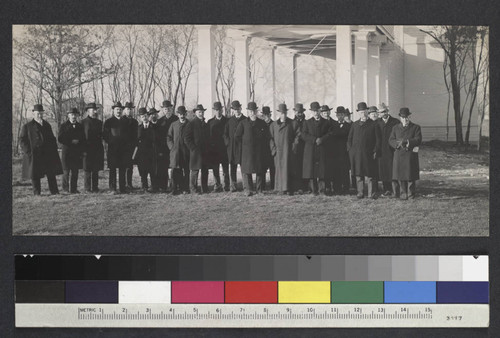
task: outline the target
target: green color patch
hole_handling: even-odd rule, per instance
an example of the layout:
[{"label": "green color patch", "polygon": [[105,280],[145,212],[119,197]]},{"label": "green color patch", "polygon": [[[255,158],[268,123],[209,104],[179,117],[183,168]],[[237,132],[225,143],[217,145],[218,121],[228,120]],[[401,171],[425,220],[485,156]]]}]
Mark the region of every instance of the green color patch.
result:
[{"label": "green color patch", "polygon": [[384,289],[382,281],[340,281],[336,282],[332,282],[332,303],[343,304],[378,304],[384,302]]}]

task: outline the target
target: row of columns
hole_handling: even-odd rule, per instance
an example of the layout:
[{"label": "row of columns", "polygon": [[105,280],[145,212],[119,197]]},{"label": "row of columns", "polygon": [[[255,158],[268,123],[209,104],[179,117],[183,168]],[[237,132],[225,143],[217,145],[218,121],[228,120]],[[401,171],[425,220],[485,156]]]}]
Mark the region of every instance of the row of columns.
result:
[{"label": "row of columns", "polygon": [[[359,116],[356,112],[357,103],[363,101],[371,105],[376,105],[381,102],[389,103],[388,92],[388,71],[386,63],[381,63],[380,40],[374,37],[373,30],[360,30],[352,33],[351,26],[336,26],[336,89],[337,105],[341,105],[351,109],[354,114],[355,121]],[[212,25],[198,25],[198,102],[209,108],[216,99],[215,82],[215,45]],[[250,95],[249,39],[243,32],[235,31],[231,35],[234,41],[235,55],[235,77],[234,98],[239,100],[243,105],[249,101]],[[290,85],[286,81],[287,89],[277,99],[276,94],[277,85],[276,72],[276,47],[271,47],[270,52],[272,67],[273,112],[282,99],[290,106],[297,102],[298,96],[297,63],[298,54],[291,53],[290,62],[287,66],[293,74]],[[353,56],[352,41],[354,35],[354,61]]]}]

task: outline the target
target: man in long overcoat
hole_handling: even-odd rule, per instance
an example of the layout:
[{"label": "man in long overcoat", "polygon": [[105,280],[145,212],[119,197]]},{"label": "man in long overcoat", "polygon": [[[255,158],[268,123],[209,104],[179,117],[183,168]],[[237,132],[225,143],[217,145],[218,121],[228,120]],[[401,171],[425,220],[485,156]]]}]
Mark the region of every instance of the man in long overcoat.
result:
[{"label": "man in long overcoat", "polygon": [[302,130],[301,137],[305,142],[303,166],[303,178],[309,179],[310,184],[310,188],[313,194],[317,195],[318,191],[325,195],[325,183],[324,179],[326,175],[326,158],[328,155],[327,149],[325,145],[329,137],[331,137],[331,123],[321,117],[321,108],[318,102],[312,102],[310,108],[313,113],[313,117],[305,121]]},{"label": "man in long overcoat", "polygon": [[97,118],[97,112],[98,108],[95,103],[89,103],[85,108],[87,116],[81,123],[83,127],[85,138],[85,151],[83,155],[84,187],[86,192],[98,192],[98,171],[104,169],[104,148],[102,142],[102,133],[103,125],[102,121]]},{"label": "man in long overcoat", "polygon": [[375,199],[377,197],[375,187],[378,168],[378,163],[377,159],[380,155],[380,147],[381,139],[380,130],[377,125],[377,123],[368,117],[369,110],[363,110],[360,120],[354,122],[348,135],[347,148],[348,149],[352,173],[356,176],[357,198],[364,198],[364,183],[366,179],[368,187],[368,197]]},{"label": "man in long overcoat", "polygon": [[246,196],[252,196],[253,186],[252,174],[256,173],[256,193],[262,193],[264,188],[263,183],[265,172],[265,160],[264,156],[269,144],[270,135],[268,125],[262,120],[257,118],[257,112],[258,108],[255,102],[249,102],[247,106],[248,119],[243,120],[239,123],[235,133],[235,138],[242,144],[241,168],[243,184]]},{"label": "man in long overcoat", "polygon": [[204,113],[206,109],[199,103],[196,108],[193,110],[195,115],[193,119],[187,124],[184,139],[184,141],[190,150],[190,158],[189,162],[190,172],[190,190],[192,194],[197,194],[198,178],[198,174],[201,169],[201,193],[208,193],[208,177],[207,154],[208,128],[204,118]]},{"label": "man in long overcoat", "polygon": [[[149,120],[152,115],[157,113],[153,107],[149,112],[144,108],[139,108],[139,115],[142,123],[138,126],[137,139],[137,150],[135,159],[136,159],[141,179],[141,188],[145,191],[153,193],[159,192],[158,171],[158,155],[157,157],[159,142],[158,133],[158,129],[156,125]],[[148,175],[150,176],[151,183],[151,187],[149,190]]]},{"label": "man in long overcoat", "polygon": [[300,132],[296,123],[291,119],[287,117],[287,112],[288,110],[286,104],[280,104],[278,110],[280,117],[270,125],[270,143],[271,153],[274,159],[276,171],[275,190],[284,194],[293,195],[295,187],[293,185],[294,181],[293,162],[293,147],[296,141],[300,136]]},{"label": "man in long overcoat", "polygon": [[393,174],[392,173],[394,150],[389,144],[389,140],[393,127],[399,124],[399,120],[391,116],[390,116],[388,107],[383,102],[379,106],[379,114],[382,116],[376,121],[381,131],[382,140],[381,141],[381,155],[378,159],[379,179],[382,183],[383,187],[383,196],[389,196],[393,194],[397,196],[399,193],[399,188],[398,181],[392,179]]},{"label": "man in long overcoat", "polygon": [[[215,181],[214,190],[215,192],[219,192],[223,190],[229,191],[230,187],[229,168],[227,153],[227,151],[224,140],[224,132],[228,119],[223,114],[221,102],[214,102],[212,109],[214,113],[213,117],[207,121],[208,133],[208,144],[207,155],[208,167],[212,170]],[[219,171],[220,166],[222,166],[224,181],[224,187],[222,186]]]},{"label": "man in long overcoat", "polygon": [[172,123],[179,119],[174,113],[174,108],[169,100],[164,100],[160,109],[162,116],[158,120],[157,126],[158,134],[160,141],[158,152],[158,174],[160,191],[166,192],[168,188],[171,188],[171,182],[169,183],[169,161],[170,156],[169,153],[169,149],[167,145],[167,134],[170,127]]},{"label": "man in long overcoat", "polygon": [[[128,144],[127,149],[128,153],[126,158],[132,158],[133,153],[137,142],[137,136],[139,123],[133,115],[133,110],[135,107],[132,102],[126,102],[124,106],[121,118],[126,121],[130,129],[128,133],[129,141],[126,143]],[[133,187],[132,181],[133,171],[133,161],[128,161],[127,166],[125,170],[126,187],[131,190]]]},{"label": "man in long overcoat", "polygon": [[[300,194],[308,190],[308,181],[304,179],[302,174],[303,168],[305,141],[300,137],[296,139],[294,144],[292,148],[292,161],[294,182],[293,186],[295,191]],[[296,129],[301,133],[304,125],[305,117],[304,111],[306,110],[301,103],[296,103],[294,108],[295,114],[293,121]]]},{"label": "man in long overcoat", "polygon": [[419,167],[418,148],[422,141],[421,129],[420,126],[411,122],[409,117],[411,113],[409,109],[405,107],[400,109],[399,117],[400,115],[401,124],[394,126],[389,139],[389,144],[395,149],[393,165],[393,179],[399,181],[400,189],[400,199],[413,199],[415,195],[416,180],[419,180]]},{"label": "man in long overcoat", "polygon": [[239,101],[236,100],[231,103],[231,112],[232,116],[228,120],[225,127],[224,134],[224,141],[227,148],[228,159],[230,168],[230,188],[231,192],[237,192],[237,167],[239,163],[241,171],[241,152],[242,150],[241,145],[235,137],[235,132],[238,124],[246,118],[241,111],[242,107]]},{"label": "man in long overcoat", "polygon": [[123,107],[120,101],[119,101],[112,105],[113,116],[109,118],[104,122],[103,129],[103,140],[108,144],[107,155],[107,160],[109,171],[109,187],[112,193],[117,193],[116,176],[116,172],[118,168],[119,184],[119,193],[127,193],[125,176],[126,168],[129,167],[132,160],[130,152],[130,132],[131,132],[128,120],[121,119],[121,116]]},{"label": "man in long overcoat", "polygon": [[350,167],[349,160],[349,156],[347,150],[347,141],[351,125],[348,112],[343,106],[338,106],[336,109],[336,114],[337,120],[333,120],[332,140],[332,155],[334,159],[333,166],[333,190],[335,194],[339,194],[341,195],[348,194],[350,185],[350,178],[349,171]]},{"label": "man in long overcoat", "polygon": [[[271,153],[271,148],[267,149],[266,148],[266,152],[264,156],[265,166],[265,173],[269,168],[270,178],[270,190],[275,190],[275,181],[276,169],[274,159]],[[260,118],[267,124],[269,128],[272,128],[273,121],[271,117],[271,111],[269,106],[263,106]],[[266,179],[264,175],[264,179],[263,186],[265,190],[266,184]]]},{"label": "man in long overcoat", "polygon": [[22,179],[31,179],[34,195],[40,195],[41,191],[41,178],[46,176],[51,194],[59,194],[56,178],[56,175],[62,174],[62,167],[58,152],[56,139],[48,122],[43,119],[44,110],[42,104],[35,104],[32,110],[33,115],[33,119],[29,122],[23,125],[20,136],[20,142],[23,152],[22,175]]},{"label": "man in long overcoat", "polygon": [[[324,178],[325,186],[325,194],[330,195],[333,191],[333,170],[336,159],[334,157],[334,144],[333,133],[332,135],[325,140],[324,146],[326,150],[325,165],[325,174]],[[332,108],[327,105],[322,105],[320,109],[321,115],[323,119],[327,120],[330,125],[331,132],[333,131],[334,123],[335,121],[330,117]]]},{"label": "man in long overcoat", "polygon": [[189,165],[190,151],[184,141],[185,132],[188,122],[186,117],[187,113],[185,106],[179,106],[177,109],[178,120],[172,123],[167,134],[167,143],[170,153],[170,168],[172,168],[172,184],[173,194],[176,195],[181,192],[185,193],[189,193]]},{"label": "man in long overcoat", "polygon": [[82,157],[85,150],[85,136],[83,126],[76,120],[80,113],[75,107],[66,113],[68,118],[60,127],[58,136],[58,140],[62,147],[62,151],[61,160],[63,169],[62,184],[62,189],[64,192],[79,193],[77,189],[78,181],[78,173],[82,166]]}]

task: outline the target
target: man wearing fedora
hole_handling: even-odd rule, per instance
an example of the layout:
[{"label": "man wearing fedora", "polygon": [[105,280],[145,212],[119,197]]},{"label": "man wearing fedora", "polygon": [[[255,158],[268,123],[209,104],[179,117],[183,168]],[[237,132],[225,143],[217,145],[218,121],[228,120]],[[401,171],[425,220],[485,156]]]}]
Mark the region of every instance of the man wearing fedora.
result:
[{"label": "man wearing fedora", "polygon": [[[331,195],[333,191],[333,168],[336,160],[334,157],[334,144],[333,133],[331,136],[326,139],[324,144],[326,152],[325,163],[325,174],[324,178],[325,186],[325,195]],[[322,105],[320,109],[322,118],[323,118],[329,122],[332,131],[334,121],[331,117],[331,110],[334,108],[331,108],[327,105]]]},{"label": "man wearing fedora", "polygon": [[[368,117],[370,111],[364,102],[358,103],[358,111],[363,113],[358,121],[354,122],[348,135],[347,148],[349,155],[352,172],[356,177],[357,198],[364,198],[364,182],[366,181],[368,188],[368,198],[376,199],[376,187],[378,167],[378,161],[377,159],[380,155],[380,147],[381,139],[380,130],[377,125],[377,123]],[[376,113],[376,106],[374,112],[372,108],[371,114]]]},{"label": "man wearing fedora", "polygon": [[107,159],[109,171],[109,187],[111,192],[117,193],[116,174],[118,168],[119,184],[119,193],[127,193],[125,174],[126,168],[129,167],[132,160],[130,157],[130,127],[127,120],[121,118],[123,107],[120,100],[112,105],[112,109],[113,115],[104,122],[103,129],[103,140],[108,144],[107,153]]},{"label": "man wearing fedora", "polygon": [[83,127],[77,120],[77,118],[80,114],[77,108],[73,108],[67,112],[68,119],[59,127],[58,140],[62,147],[62,151],[61,160],[63,169],[62,184],[62,190],[67,193],[80,193],[77,189],[78,177],[78,173],[82,166],[82,157],[85,150],[85,136]]},{"label": "man wearing fedora", "polygon": [[[271,153],[271,148],[267,148],[264,155],[265,169],[265,174],[269,168],[270,176],[270,190],[275,190],[275,180],[276,170],[275,163],[273,157]],[[267,124],[268,128],[272,128],[273,121],[271,117],[271,111],[269,106],[263,106],[262,109],[260,118]],[[266,184],[266,179],[264,174],[264,179],[263,186],[265,190]]]},{"label": "man wearing fedora", "polygon": [[198,193],[197,189],[198,185],[198,174],[201,169],[201,193],[208,193],[208,178],[207,155],[208,129],[207,125],[204,119],[204,115],[205,109],[202,104],[198,104],[196,108],[193,109],[195,116],[187,125],[184,137],[184,142],[190,150],[190,158],[189,162],[190,172],[190,190],[192,194]]},{"label": "man wearing fedora", "polygon": [[421,129],[419,125],[415,124],[410,121],[410,117],[411,113],[408,107],[400,108],[399,116],[402,123],[393,127],[389,140],[389,144],[395,149],[393,165],[393,180],[399,181],[400,189],[400,198],[404,200],[409,199],[415,199],[415,194],[416,182],[419,178],[419,167],[418,148],[422,141]]},{"label": "man wearing fedora", "polygon": [[394,149],[389,145],[389,140],[393,127],[399,124],[400,122],[389,114],[389,109],[384,103],[380,103],[378,112],[380,117],[377,121],[378,126],[380,129],[382,138],[381,141],[381,155],[378,159],[379,179],[382,183],[383,191],[383,196],[389,196],[393,194],[396,196],[399,195],[399,188],[398,181],[392,179],[393,175],[392,170],[393,165]]},{"label": "man wearing fedora", "polygon": [[257,118],[257,112],[258,108],[255,102],[248,102],[247,109],[248,118],[239,123],[235,133],[235,138],[242,144],[241,164],[241,168],[244,191],[246,196],[251,196],[253,193],[253,183],[252,174],[256,173],[256,193],[262,193],[264,188],[263,184],[265,173],[265,160],[264,156],[269,145],[270,140],[269,129],[266,123],[262,120]]},{"label": "man wearing fedora", "polygon": [[99,191],[98,186],[98,172],[104,169],[104,148],[102,142],[102,133],[103,125],[102,121],[97,118],[97,114],[98,108],[96,103],[90,103],[86,105],[85,110],[87,113],[87,117],[81,121],[85,137],[85,151],[83,155],[84,185],[85,192],[92,192],[96,193]]},{"label": "man wearing fedora", "polygon": [[20,144],[23,151],[22,174],[22,179],[31,179],[34,195],[40,195],[41,191],[41,178],[46,175],[50,193],[54,195],[59,193],[56,179],[56,175],[63,174],[62,167],[58,152],[57,142],[49,123],[43,119],[44,115],[44,109],[42,104],[35,104],[32,110],[32,120],[23,125],[20,136]]},{"label": "man wearing fedora", "polygon": [[[222,104],[219,102],[214,102],[212,109],[213,111],[213,117],[207,121],[208,132],[207,161],[208,168],[212,170],[215,182],[214,188],[214,192],[229,191],[230,189],[229,167],[227,155],[227,151],[224,140],[224,132],[228,119],[223,114]],[[222,165],[224,182],[224,187],[222,186],[219,171],[220,166]]]},{"label": "man wearing fedora", "polygon": [[173,194],[176,195],[180,193],[189,193],[189,165],[190,151],[184,141],[186,126],[188,122],[186,117],[187,113],[185,106],[179,106],[177,109],[178,120],[172,123],[167,134],[167,143],[170,153],[170,168],[172,168],[172,186]]},{"label": "man wearing fedora", "polygon": [[293,195],[295,187],[293,186],[294,182],[293,161],[293,147],[297,140],[300,136],[300,132],[297,124],[291,119],[287,117],[288,110],[286,104],[284,103],[279,105],[278,110],[280,114],[279,118],[271,124],[270,131],[270,143],[271,153],[275,161],[276,173],[276,191],[280,192],[284,194]]},{"label": "man wearing fedora", "polygon": [[[123,108],[121,119],[124,119],[127,123],[130,129],[128,134],[129,138],[127,150],[128,151],[127,158],[131,159],[137,142],[137,138],[138,128],[139,123],[138,122],[133,115],[133,110],[135,107],[132,102],[126,102]],[[127,164],[125,177],[126,181],[126,187],[131,190],[133,189],[132,179],[133,173],[133,161],[129,160]]]},{"label": "man wearing fedora", "polygon": [[227,148],[228,159],[230,167],[230,188],[231,192],[237,192],[237,167],[239,163],[241,167],[241,155],[242,149],[241,144],[235,137],[235,132],[240,122],[247,118],[242,114],[242,107],[239,101],[236,100],[231,103],[231,116],[228,120],[225,127],[224,134],[224,138],[225,144]]},{"label": "man wearing fedora", "polygon": [[172,123],[179,119],[174,113],[174,108],[172,104],[169,100],[164,100],[160,109],[161,115],[158,121],[158,136],[160,140],[158,159],[158,166],[159,183],[160,191],[165,192],[173,186],[169,180],[169,179],[173,175],[169,174],[169,161],[170,157],[169,150],[167,144],[167,134],[170,127]]},{"label": "man wearing fedora", "polygon": [[347,150],[347,140],[351,125],[349,117],[349,111],[342,106],[338,106],[336,109],[336,115],[337,119],[332,122],[333,127],[332,134],[332,157],[334,158],[333,167],[333,191],[335,194],[344,195],[349,193],[350,181],[349,169],[350,171],[349,156]]},{"label": "man wearing fedora", "polygon": [[303,179],[309,179],[310,185],[310,189],[314,195],[318,195],[320,193],[325,194],[325,190],[326,188],[324,179],[326,175],[326,157],[329,155],[325,146],[329,137],[331,137],[331,123],[325,119],[321,117],[321,108],[318,102],[312,102],[310,106],[313,116],[309,119],[305,121],[300,137],[305,141],[303,168]]},{"label": "man wearing fedora", "polygon": [[[292,162],[294,182],[293,186],[297,193],[302,194],[303,192],[308,190],[307,185],[308,185],[308,181],[304,179],[302,173],[303,169],[303,165],[305,142],[300,136],[294,142],[292,149]],[[294,125],[294,129],[298,130],[299,134],[302,132],[305,119],[304,108],[302,103],[296,103],[293,109],[295,112],[295,116],[293,120]]]},{"label": "man wearing fedora", "polygon": [[[149,111],[145,108],[139,108],[139,115],[141,122],[138,128],[138,131],[136,159],[141,179],[141,187],[144,192],[156,193],[159,191],[158,182],[158,174],[157,176],[158,166],[157,164],[158,156],[157,157],[159,141],[158,136],[158,128],[151,121],[151,116],[157,114],[157,111],[153,108]],[[149,188],[148,179],[148,175],[150,176],[151,184],[151,188]]]}]

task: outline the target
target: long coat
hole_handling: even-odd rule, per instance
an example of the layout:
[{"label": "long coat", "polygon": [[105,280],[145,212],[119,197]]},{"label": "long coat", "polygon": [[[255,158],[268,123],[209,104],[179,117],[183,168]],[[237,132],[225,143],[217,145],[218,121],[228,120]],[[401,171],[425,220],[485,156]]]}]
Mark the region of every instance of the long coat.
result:
[{"label": "long coat", "polygon": [[83,119],[81,123],[83,127],[85,138],[85,152],[83,158],[83,169],[86,171],[96,171],[103,170],[104,166],[104,148],[102,142],[102,132],[103,124],[101,120],[94,118],[86,117],[88,118]]},{"label": "long coat", "polygon": [[[138,130],[139,124],[138,122],[135,118],[126,116],[122,116],[120,119],[124,121],[127,125],[129,129],[127,133],[128,140],[127,144],[126,155],[127,159],[131,159],[133,155],[138,139]],[[132,161],[129,161],[128,164],[130,166],[132,165]]]},{"label": "long coat", "polygon": [[167,134],[167,144],[169,148],[170,154],[170,168],[184,168],[189,166],[190,151],[184,141],[185,132],[188,121],[186,120],[182,123],[178,120],[172,123]]},{"label": "long coat", "polygon": [[270,137],[269,133],[269,129],[266,123],[260,119],[253,121],[248,118],[239,123],[235,133],[235,137],[239,143],[240,141],[242,146],[241,167],[241,171],[243,174],[264,173],[266,169],[265,162],[265,156],[266,152],[269,147],[269,141]]},{"label": "long coat", "polygon": [[194,117],[191,121],[190,120],[185,128],[184,142],[188,147],[190,151],[190,155],[189,166],[190,170],[199,170],[207,165],[206,161],[206,157],[208,134],[208,130],[206,122],[203,121],[196,117]]},{"label": "long coat", "polygon": [[131,131],[128,119],[117,119],[114,115],[105,121],[103,127],[103,138],[108,145],[107,154],[107,162],[109,168],[128,168],[132,164],[132,160],[130,150],[134,144],[131,144]]},{"label": "long coat", "polygon": [[[85,150],[85,136],[83,127],[80,123],[76,122],[74,126],[68,120],[61,125],[59,129],[58,140],[62,147],[61,159],[63,170],[80,169],[82,168],[82,161],[83,153]],[[73,145],[73,141],[77,141],[77,143]]]},{"label": "long coat", "polygon": [[333,121],[332,126],[333,126],[332,133],[332,152],[334,160],[333,167],[333,176],[334,180],[339,179],[344,176],[346,172],[350,170],[349,155],[347,149],[347,143],[349,132],[351,128],[351,123],[342,122],[342,124],[337,121]]},{"label": "long coat", "polygon": [[226,124],[224,132],[224,141],[227,148],[228,161],[232,164],[241,164],[241,156],[242,150],[241,143],[234,137],[236,129],[241,122],[247,118],[242,114],[238,119],[235,115],[229,118]]},{"label": "long coat", "polygon": [[208,130],[207,158],[208,167],[217,167],[218,169],[219,164],[228,163],[228,157],[227,150],[224,139],[224,133],[228,119],[223,116],[219,119],[215,117],[208,120],[207,124]]},{"label": "long coat", "polygon": [[389,144],[389,140],[392,130],[394,126],[400,123],[398,119],[389,116],[387,122],[384,122],[383,119],[379,119],[376,121],[380,129],[382,138],[381,143],[381,155],[378,159],[379,179],[384,182],[388,182],[392,180],[392,171],[393,163],[394,149]]},{"label": "long coat", "polygon": [[142,176],[148,173],[152,173],[153,175],[157,175],[158,165],[158,157],[157,155],[159,143],[158,132],[158,127],[151,123],[148,124],[148,128],[145,128],[143,123],[139,124],[137,135],[137,148],[136,159],[140,175]]},{"label": "long coat", "polygon": [[333,133],[332,135],[334,124],[336,121],[329,117],[328,119],[324,119],[329,122],[330,128],[330,137],[326,138],[324,145],[326,151],[325,162],[325,174],[323,178],[325,179],[332,180],[333,178],[333,172],[335,163],[337,159],[334,156],[334,142]]},{"label": "long coat", "polygon": [[299,133],[299,137],[296,139],[294,144],[292,148],[292,161],[294,176],[302,179],[304,154],[305,142],[300,136],[302,132],[305,119],[299,120],[296,116],[293,120],[295,127]]},{"label": "long coat", "polygon": [[[393,165],[393,175],[392,179],[404,181],[413,181],[419,179],[419,163],[418,152],[414,152],[414,148],[420,145],[422,141],[421,129],[419,125],[418,125],[411,122],[405,127],[401,124],[394,126],[389,139],[389,144],[395,149]],[[398,141],[403,141],[408,139],[409,143],[408,148],[397,148]]]},{"label": "long coat", "polygon": [[380,154],[381,134],[376,121],[368,119],[363,123],[359,120],[353,123],[348,136],[347,147],[349,155],[352,173],[356,176],[364,176],[376,178],[378,175],[378,163],[377,159]]},{"label": "long coat", "polygon": [[20,136],[20,142],[23,152],[22,175],[22,179],[35,179],[44,177],[46,175],[58,175],[62,174],[62,167],[58,152],[56,139],[48,122],[43,121],[41,125],[33,119],[33,120],[23,125]]},{"label": "long coat", "polygon": [[169,166],[170,157],[169,150],[167,143],[167,137],[168,131],[173,122],[178,121],[178,117],[175,115],[171,115],[169,119],[165,116],[162,116],[156,123],[158,135],[160,142],[158,146],[158,160],[159,170],[166,171]]},{"label": "long coat", "polygon": [[[265,149],[264,160],[264,164],[266,168],[270,168],[276,165],[275,164],[274,158],[272,154],[272,151],[270,147],[269,147]],[[274,121],[271,119],[270,118],[268,122],[267,122],[263,120],[265,122],[269,129],[269,131],[271,131]]]},{"label": "long coat", "polygon": [[[328,176],[326,172],[326,165],[328,153],[327,148],[328,138],[331,137],[331,123],[327,120],[320,118],[317,122],[314,117],[305,121],[301,133],[301,138],[305,141],[302,178],[318,178],[323,179]],[[321,144],[317,146],[316,141],[317,138],[321,139]]]},{"label": "long coat", "polygon": [[300,137],[300,133],[298,129],[298,125],[290,118],[286,118],[285,122],[281,122],[279,119],[271,124],[270,129],[270,145],[271,153],[274,158],[274,163],[276,168],[275,179],[275,190],[280,191],[288,191],[292,189],[291,184],[291,180],[293,176],[293,154],[292,150],[294,142]]}]

